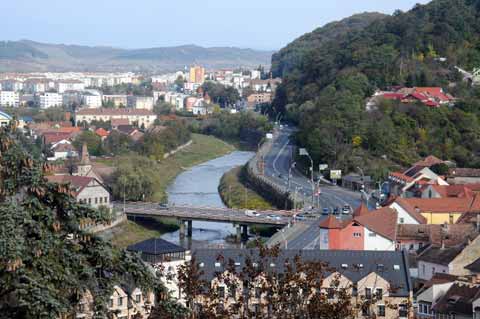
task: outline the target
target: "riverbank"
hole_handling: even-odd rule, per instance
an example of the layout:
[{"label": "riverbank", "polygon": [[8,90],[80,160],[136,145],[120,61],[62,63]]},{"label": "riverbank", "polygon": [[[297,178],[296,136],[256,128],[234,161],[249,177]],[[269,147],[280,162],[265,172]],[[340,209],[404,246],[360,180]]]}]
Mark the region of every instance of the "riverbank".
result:
[{"label": "riverbank", "polygon": [[224,174],[221,179],[218,190],[224,204],[230,208],[265,210],[274,209],[273,205],[252,189],[245,185],[244,169],[243,165],[242,167],[236,167]]}]

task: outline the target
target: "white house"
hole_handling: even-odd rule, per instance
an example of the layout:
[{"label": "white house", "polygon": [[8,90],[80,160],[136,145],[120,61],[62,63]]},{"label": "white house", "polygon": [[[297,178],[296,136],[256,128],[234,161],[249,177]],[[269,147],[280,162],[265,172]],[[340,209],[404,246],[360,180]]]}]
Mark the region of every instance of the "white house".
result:
[{"label": "white house", "polygon": [[425,217],[423,217],[416,207],[412,206],[408,201],[403,198],[398,197],[394,202],[388,206],[396,211],[397,211],[398,217],[398,224],[425,224],[427,221]]},{"label": "white house", "polygon": [[53,144],[50,149],[53,152],[54,156],[47,159],[50,161],[52,161],[64,159],[78,157],[78,153],[75,148],[70,141],[66,140],[62,140],[58,142]]},{"label": "white house", "polygon": [[3,127],[7,126],[12,119],[12,117],[8,114],[4,112],[0,111],[0,126]]},{"label": "white house", "polygon": [[63,105],[63,95],[55,92],[46,92],[39,95],[38,98],[40,108],[43,109],[54,107],[58,107]]},{"label": "white house", "polygon": [[102,107],[102,96],[100,92],[96,90],[87,90],[82,93],[82,104],[89,107],[90,108],[98,108]]},{"label": "white house", "polygon": [[57,89],[58,93],[62,93],[66,91],[82,91],[85,89],[85,85],[82,81],[76,80],[60,80],[55,83],[56,91]]}]

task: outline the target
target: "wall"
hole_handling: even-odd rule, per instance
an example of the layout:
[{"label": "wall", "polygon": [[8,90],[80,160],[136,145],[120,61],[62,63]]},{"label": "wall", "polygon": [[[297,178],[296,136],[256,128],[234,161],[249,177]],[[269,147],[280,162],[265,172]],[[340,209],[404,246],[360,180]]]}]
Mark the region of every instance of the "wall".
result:
[{"label": "wall", "polygon": [[419,261],[418,264],[418,278],[421,279],[425,280],[429,280],[431,279],[433,275],[433,270],[434,272],[435,273],[449,273],[449,269],[448,266],[441,265],[427,262],[423,261]]},{"label": "wall", "polygon": [[400,224],[402,224],[401,222],[400,222],[403,217],[403,223],[404,224],[419,224],[405,209],[397,203],[392,203],[389,207],[397,211],[397,215],[398,215],[397,219],[397,223]]},{"label": "wall", "polygon": [[329,244],[329,230],[327,229],[320,229],[320,249],[322,250],[326,250],[330,249]]},{"label": "wall", "polygon": [[427,224],[444,224],[446,223],[450,224],[450,216],[453,216],[453,223],[457,223],[455,222],[461,217],[462,213],[458,213],[454,212],[450,213],[440,213],[422,212],[421,215],[425,217],[427,220]]},{"label": "wall", "polygon": [[[100,185],[95,181],[93,181],[86,187],[85,187],[77,197],[77,201],[83,200],[92,207],[97,208],[101,206],[106,206],[111,207],[110,198],[110,194],[106,191],[104,187]],[[104,198],[107,198],[107,202],[105,204]],[[101,204],[99,198],[102,198],[102,202]],[[91,203],[88,202],[88,199],[91,199]],[[95,203],[95,198],[97,198],[97,203]],[[93,182],[97,185],[92,185]]]},{"label": "wall", "polygon": [[450,264],[449,267],[450,274],[453,274],[459,276],[468,275],[472,272],[464,268],[464,267],[470,264],[476,260],[480,255],[480,236],[476,236],[478,237],[470,243]]},{"label": "wall", "polygon": [[[364,228],[365,227],[351,223],[349,225],[340,231],[339,241],[340,249],[347,250],[364,250],[364,238],[365,234],[364,232]],[[354,233],[359,233],[361,237],[354,237]]]},{"label": "wall", "polygon": [[377,250],[394,251],[396,246],[394,242],[380,235],[379,234],[369,230],[368,228],[365,228],[364,243],[364,249],[367,250]]}]

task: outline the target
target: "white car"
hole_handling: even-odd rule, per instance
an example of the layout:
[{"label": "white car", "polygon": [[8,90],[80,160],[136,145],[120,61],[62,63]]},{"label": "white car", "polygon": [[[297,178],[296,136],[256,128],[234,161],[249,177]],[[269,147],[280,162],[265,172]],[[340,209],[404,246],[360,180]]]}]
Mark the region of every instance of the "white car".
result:
[{"label": "white car", "polygon": [[271,214],[267,216],[267,218],[273,220],[277,220],[275,221],[281,220],[281,217],[277,215],[276,215]]},{"label": "white car", "polygon": [[245,210],[245,215],[249,217],[257,217],[261,215],[254,210]]}]

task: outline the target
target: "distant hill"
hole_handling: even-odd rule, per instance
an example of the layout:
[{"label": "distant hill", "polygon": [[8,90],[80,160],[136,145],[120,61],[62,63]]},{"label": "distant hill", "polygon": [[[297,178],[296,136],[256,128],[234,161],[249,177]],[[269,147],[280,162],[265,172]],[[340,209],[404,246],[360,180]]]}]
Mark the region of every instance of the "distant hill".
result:
[{"label": "distant hill", "polygon": [[275,77],[280,77],[292,70],[302,62],[303,57],[312,51],[317,50],[329,41],[341,39],[349,33],[362,30],[373,22],[387,17],[387,15],[375,12],[368,12],[357,14],[339,21],[332,22],[318,28],[311,32],[304,35],[293,41],[284,48],[272,56],[272,71]]},{"label": "distant hill", "polygon": [[20,41],[0,41],[0,71],[125,71],[165,71],[176,70],[190,64],[198,63],[210,68],[235,67],[241,66],[250,67],[261,65],[269,66],[273,51],[261,51],[231,47],[217,47],[207,48],[191,45],[128,50],[102,46],[94,47],[87,46],[41,43],[28,40]]}]

